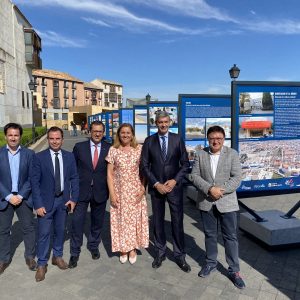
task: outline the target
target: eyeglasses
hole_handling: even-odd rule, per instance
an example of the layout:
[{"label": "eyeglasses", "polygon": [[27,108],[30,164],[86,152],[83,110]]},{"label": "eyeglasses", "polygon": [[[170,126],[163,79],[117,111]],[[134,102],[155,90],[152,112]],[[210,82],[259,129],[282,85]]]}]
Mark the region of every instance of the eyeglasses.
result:
[{"label": "eyeglasses", "polygon": [[92,133],[99,133],[100,134],[104,132],[105,131],[97,130],[99,131],[96,130],[92,130]]},{"label": "eyeglasses", "polygon": [[225,138],[221,138],[220,137],[216,138],[208,138],[209,141],[215,141],[219,142],[223,140]]}]

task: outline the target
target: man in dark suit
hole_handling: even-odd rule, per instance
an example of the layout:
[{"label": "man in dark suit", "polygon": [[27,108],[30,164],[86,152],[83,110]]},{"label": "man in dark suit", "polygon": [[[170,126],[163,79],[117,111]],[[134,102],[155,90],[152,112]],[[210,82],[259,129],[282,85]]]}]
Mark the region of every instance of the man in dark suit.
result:
[{"label": "man in dark suit", "polygon": [[35,230],[33,221],[34,217],[32,210],[32,203],[30,179],[32,166],[32,160],[34,155],[33,151],[20,146],[20,143],[23,131],[22,127],[18,124],[14,123],[8,123],[4,128],[4,132],[7,145],[0,149],[0,159],[1,163],[0,174],[0,275],[7,268],[11,260],[11,229],[14,213],[15,211],[21,224],[23,234],[25,249],[25,260],[30,270],[35,271],[37,266],[34,259],[35,255]]},{"label": "man in dark suit", "polygon": [[191,269],[185,259],[184,242],[183,217],[183,192],[182,181],[189,168],[189,162],[185,146],[182,139],[176,134],[169,132],[170,118],[167,112],[162,111],[156,114],[156,125],[158,129],[158,133],[148,137],[143,144],[141,167],[144,174],[148,181],[148,190],[151,195],[152,209],[153,213],[154,243],[157,251],[156,256],[152,264],[152,268],[159,268],[165,258],[166,246],[166,240],[164,228],[165,204],[165,200],[169,203],[171,218],[173,245],[173,251],[176,263],[184,272],[190,272]]},{"label": "man in dark suit", "polygon": [[90,126],[91,137],[88,141],[77,143],[74,148],[73,151],[77,165],[80,181],[80,191],[79,200],[73,214],[72,223],[72,229],[70,243],[70,255],[69,268],[75,268],[79,259],[83,238],[84,227],[88,206],[90,205],[91,226],[87,241],[87,248],[91,253],[92,259],[100,259],[100,253],[98,248],[101,241],[101,232],[103,224],[107,200],[109,196],[107,182],[107,163],[105,159],[111,146],[103,140],[105,129],[104,123],[98,121],[93,121]]},{"label": "man in dark suit", "polygon": [[61,149],[63,142],[63,131],[57,127],[51,127],[47,133],[49,148],[36,154],[33,161],[32,188],[34,207],[38,216],[38,241],[37,246],[38,268],[36,274],[36,281],[44,281],[47,270],[48,253],[50,244],[50,236],[52,225],[54,234],[53,243],[53,249],[52,264],[64,270],[68,268],[68,264],[62,259],[63,251],[65,222],[68,208],[72,213],[78,200],[79,192],[79,187],[78,176],[75,159],[73,154],[67,151]]},{"label": "man in dark suit", "polygon": [[239,208],[237,199],[236,190],[239,187],[242,176],[242,172],[238,153],[233,149],[224,146],[225,133],[223,128],[219,126],[211,126],[207,132],[207,137],[210,145],[199,152],[196,156],[192,172],[189,176],[191,181],[199,190],[198,196],[203,225],[205,236],[206,258],[206,263],[197,276],[204,277],[209,276],[211,272],[216,271],[218,249],[217,245],[218,231],[219,223],[221,230],[223,236],[226,260],[229,265],[228,274],[235,286],[241,289],[245,288],[245,284],[239,273],[238,243],[237,234],[237,212]]}]

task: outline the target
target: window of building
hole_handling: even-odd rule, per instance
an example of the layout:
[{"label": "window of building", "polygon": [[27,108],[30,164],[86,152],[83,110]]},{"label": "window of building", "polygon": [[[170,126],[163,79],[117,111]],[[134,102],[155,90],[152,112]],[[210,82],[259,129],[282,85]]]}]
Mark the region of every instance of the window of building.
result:
[{"label": "window of building", "polygon": [[87,89],[85,92],[85,98],[89,98],[89,91]]},{"label": "window of building", "polygon": [[62,120],[68,120],[68,114],[66,113],[62,113]]},{"label": "window of building", "polygon": [[29,108],[29,93],[27,93],[27,108]]},{"label": "window of building", "polygon": [[74,98],[72,101],[72,105],[73,107],[76,106],[76,100]]},{"label": "window of building", "polygon": [[53,96],[54,98],[58,98],[59,96],[59,81],[57,80],[53,80]]},{"label": "window of building", "polygon": [[118,102],[121,102],[122,100],[122,99],[121,95],[116,96],[118,97]]},{"label": "window of building", "polygon": [[72,82],[72,89],[76,89],[76,82]]},{"label": "window of building", "polygon": [[47,85],[46,79],[44,78],[42,78],[42,84],[40,85],[45,86]]},{"label": "window of building", "polygon": [[54,98],[53,101],[53,108],[55,109],[59,109],[60,107],[60,99],[58,98]]},{"label": "window of building", "polygon": [[22,107],[25,108],[25,93],[26,92],[22,91]]},{"label": "window of building", "polygon": [[59,113],[54,113],[54,120],[59,120]]},{"label": "window of building", "polygon": [[0,59],[0,93],[3,93],[4,95],[5,91],[5,66],[4,61],[1,61]]},{"label": "window of building", "polygon": [[67,109],[69,108],[68,101],[66,98],[64,101],[64,108]]},{"label": "window of building", "polygon": [[114,107],[114,104],[112,102],[112,107]]},{"label": "window of building", "polygon": [[45,86],[42,86],[42,97],[47,97],[46,88]]},{"label": "window of building", "polygon": [[68,81],[64,81],[64,88],[68,88],[69,86],[69,82]]},{"label": "window of building", "polygon": [[108,93],[105,93],[104,96],[105,103],[106,102],[108,101]]},{"label": "window of building", "polygon": [[64,98],[69,98],[69,94],[68,89],[64,89]]},{"label": "window of building", "polygon": [[76,90],[72,90],[72,99],[76,99],[77,98],[76,95]]}]

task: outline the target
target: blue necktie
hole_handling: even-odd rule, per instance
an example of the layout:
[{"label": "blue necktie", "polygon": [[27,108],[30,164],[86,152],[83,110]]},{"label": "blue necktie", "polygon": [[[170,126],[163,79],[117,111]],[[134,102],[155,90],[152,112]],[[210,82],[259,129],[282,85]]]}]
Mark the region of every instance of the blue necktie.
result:
[{"label": "blue necktie", "polygon": [[166,147],[166,138],[165,136],[161,136],[162,142],[162,148],[161,146],[162,155],[164,162],[166,159],[167,154]]},{"label": "blue necktie", "polygon": [[61,195],[61,189],[60,172],[60,165],[58,155],[60,153],[56,152],[55,153],[55,177],[54,175],[55,179],[55,194],[57,197],[60,193]]}]

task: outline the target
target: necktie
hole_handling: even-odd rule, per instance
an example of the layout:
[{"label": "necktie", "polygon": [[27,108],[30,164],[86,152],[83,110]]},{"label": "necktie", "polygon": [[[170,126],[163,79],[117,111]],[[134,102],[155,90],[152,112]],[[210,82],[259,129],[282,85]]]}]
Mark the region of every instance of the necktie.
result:
[{"label": "necktie", "polygon": [[55,195],[59,195],[61,192],[61,188],[60,171],[60,165],[58,155],[60,153],[56,152],[55,153],[55,176],[54,174],[55,180]]},{"label": "necktie", "polygon": [[164,162],[166,159],[167,154],[166,147],[166,137],[164,136],[161,137],[162,141],[162,148],[161,146],[162,155]]},{"label": "necktie", "polygon": [[98,161],[98,146],[96,145],[94,145],[95,149],[93,159],[93,168],[95,169],[97,165]]}]

